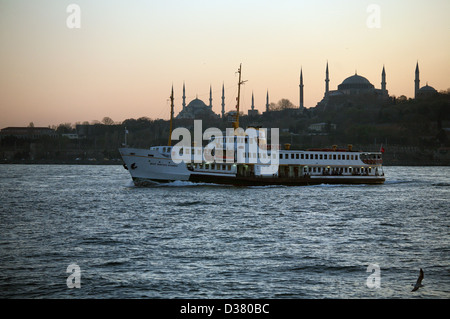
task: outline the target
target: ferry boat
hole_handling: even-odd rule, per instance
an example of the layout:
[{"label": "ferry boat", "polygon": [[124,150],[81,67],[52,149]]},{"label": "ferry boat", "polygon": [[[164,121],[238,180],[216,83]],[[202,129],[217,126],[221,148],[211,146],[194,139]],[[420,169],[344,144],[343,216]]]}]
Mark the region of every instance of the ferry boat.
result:
[{"label": "ferry boat", "polygon": [[[136,186],[145,186],[163,182],[184,181],[242,186],[285,185],[290,186],[326,184],[383,184],[385,180],[382,164],[382,152],[372,152],[354,151],[351,145],[344,149],[334,146],[328,149],[291,150],[289,144],[285,144],[283,149],[277,144],[269,144],[265,131],[258,128],[248,128],[246,132],[253,129],[255,134],[249,135],[241,134],[225,135],[220,138],[214,137],[209,141],[214,147],[214,153],[206,160],[203,147],[195,145],[181,150],[186,160],[180,162],[174,159],[180,153],[180,148],[171,145],[171,136],[167,146],[154,146],[147,149],[124,147],[119,149],[125,167],[129,172]],[[235,120],[232,125],[235,130],[239,127],[239,107],[241,76],[241,65],[239,71],[238,93]],[[172,132],[173,110],[173,88],[171,98],[171,109],[170,132]],[[255,152],[254,142],[259,147]]]}]

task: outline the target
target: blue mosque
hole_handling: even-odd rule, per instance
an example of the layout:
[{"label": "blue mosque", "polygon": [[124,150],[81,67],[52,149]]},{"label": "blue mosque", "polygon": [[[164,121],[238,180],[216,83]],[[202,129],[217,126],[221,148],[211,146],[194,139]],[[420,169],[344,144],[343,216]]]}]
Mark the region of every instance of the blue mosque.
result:
[{"label": "blue mosque", "polygon": [[[213,105],[212,92],[212,88],[210,85],[209,98],[209,105],[208,105],[197,97],[186,105],[186,88],[184,83],[183,85],[182,109],[176,117],[176,119],[185,119],[210,118],[214,119],[217,118],[224,118],[226,117],[225,104],[225,90],[224,85],[222,86],[221,107],[221,116],[215,113],[212,109]],[[257,116],[260,112],[255,108],[254,101],[254,96],[252,92],[252,96],[251,109],[247,111],[249,116]],[[267,92],[265,109],[269,112],[269,92]],[[228,113],[232,113],[235,111],[231,111]]]},{"label": "blue mosque", "polygon": [[213,112],[212,107],[212,88],[210,87],[209,105],[207,105],[201,100],[197,97],[193,100],[186,106],[186,95],[185,84],[183,84],[182,108],[182,109],[175,119],[194,119],[207,117],[210,118],[219,118],[219,115]]}]

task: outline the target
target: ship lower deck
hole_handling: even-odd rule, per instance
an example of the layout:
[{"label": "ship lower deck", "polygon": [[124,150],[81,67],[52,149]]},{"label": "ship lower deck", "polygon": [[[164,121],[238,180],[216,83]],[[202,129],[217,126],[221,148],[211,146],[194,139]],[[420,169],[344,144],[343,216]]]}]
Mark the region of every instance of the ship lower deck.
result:
[{"label": "ship lower deck", "polygon": [[257,186],[274,185],[297,186],[328,184],[382,184],[385,182],[385,178],[380,176],[375,177],[371,176],[305,176],[293,178],[287,177],[266,177],[244,176],[229,177],[223,176],[218,176],[195,174],[191,174],[189,180],[192,182],[197,182],[243,186]]},{"label": "ship lower deck", "polygon": [[[355,176],[335,177],[307,177],[309,176],[294,178],[266,177],[247,177],[243,176],[239,177],[231,177],[195,174],[192,173],[188,181],[195,183],[205,183],[229,185],[240,186],[266,186],[270,185],[297,186],[302,186],[328,184],[334,184],[373,185],[382,184],[386,181],[384,177]],[[149,186],[161,183],[173,182],[170,180],[163,180],[136,178],[132,178],[136,186]]]}]

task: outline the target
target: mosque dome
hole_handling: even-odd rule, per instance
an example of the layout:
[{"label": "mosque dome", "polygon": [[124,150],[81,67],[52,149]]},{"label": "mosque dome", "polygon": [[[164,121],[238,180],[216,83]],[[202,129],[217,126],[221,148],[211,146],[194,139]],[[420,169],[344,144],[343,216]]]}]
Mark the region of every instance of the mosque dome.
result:
[{"label": "mosque dome", "polygon": [[427,85],[419,89],[419,92],[422,93],[436,93],[437,91],[432,87],[427,84]]},{"label": "mosque dome", "polygon": [[428,82],[427,85],[419,89],[416,94],[416,97],[427,97],[432,96],[436,94],[437,94],[437,90],[432,87],[428,85]]},{"label": "mosque dome", "polygon": [[364,77],[356,74],[347,78],[338,86],[338,90],[344,90],[359,89],[357,90],[366,89],[374,89],[374,86]]},{"label": "mosque dome", "polygon": [[218,116],[212,111],[212,107],[207,105],[201,100],[197,98],[196,98],[190,102],[187,106],[183,108],[177,116],[176,118],[179,119],[187,118],[191,119],[198,118],[203,116],[215,118]]},{"label": "mosque dome", "polygon": [[208,107],[203,101],[197,98],[193,100],[187,105],[188,110],[189,109],[198,110],[200,110],[204,109]]}]

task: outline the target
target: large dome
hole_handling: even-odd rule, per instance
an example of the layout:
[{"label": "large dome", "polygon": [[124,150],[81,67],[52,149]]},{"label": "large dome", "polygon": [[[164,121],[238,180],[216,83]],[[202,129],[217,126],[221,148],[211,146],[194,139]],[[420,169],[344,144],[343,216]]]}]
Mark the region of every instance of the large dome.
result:
[{"label": "large dome", "polygon": [[374,86],[364,77],[356,74],[347,78],[338,86],[338,90],[360,89],[374,89]]},{"label": "large dome", "polygon": [[426,93],[436,93],[437,91],[432,87],[427,84],[427,85],[419,89],[419,92]]},{"label": "large dome", "polygon": [[193,100],[187,105],[187,106],[183,108],[177,116],[176,119],[188,118],[192,119],[197,118],[203,116],[216,118],[219,116],[213,112],[211,107],[207,105],[201,100],[197,98]]},{"label": "large dome", "polygon": [[427,85],[419,89],[417,93],[416,91],[416,97],[425,97],[432,96],[436,94],[437,94],[437,90],[432,87],[428,85],[428,82]]},{"label": "large dome", "polygon": [[207,105],[201,100],[197,98],[193,100],[187,105],[188,108],[193,109],[202,109],[207,108]]}]

